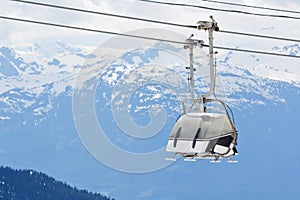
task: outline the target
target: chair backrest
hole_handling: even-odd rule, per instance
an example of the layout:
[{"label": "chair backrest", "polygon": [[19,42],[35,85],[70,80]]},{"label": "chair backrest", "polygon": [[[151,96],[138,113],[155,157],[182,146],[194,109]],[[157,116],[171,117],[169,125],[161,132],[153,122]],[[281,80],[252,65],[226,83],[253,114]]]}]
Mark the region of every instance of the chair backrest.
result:
[{"label": "chair backrest", "polygon": [[[227,117],[225,114],[211,113],[190,113],[182,115],[176,123],[170,135],[170,139],[174,138],[179,139],[190,140],[199,139],[208,139],[215,138],[229,134],[234,132]],[[182,129],[178,133],[179,128]]]}]

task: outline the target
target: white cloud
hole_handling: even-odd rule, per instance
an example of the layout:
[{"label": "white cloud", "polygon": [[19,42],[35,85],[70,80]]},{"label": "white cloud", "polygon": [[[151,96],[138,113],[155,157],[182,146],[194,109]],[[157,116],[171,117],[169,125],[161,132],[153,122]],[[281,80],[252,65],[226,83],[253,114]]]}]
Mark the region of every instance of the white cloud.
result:
[{"label": "white cloud", "polygon": [[[194,24],[200,20],[209,20],[208,16],[213,15],[218,22],[221,29],[280,36],[284,37],[297,38],[299,34],[300,26],[298,20],[286,19],[278,19],[263,17],[252,16],[230,13],[219,12],[193,8],[169,6],[146,3],[135,0],[117,0],[113,1],[105,0],[87,0],[83,1],[79,0],[40,0],[42,2],[104,12],[112,13],[172,22],[184,24]],[[207,33],[199,32],[195,30],[185,29],[137,21],[109,17],[105,16],[81,13],[50,8],[46,8],[14,2],[7,1],[2,3],[0,10],[0,15],[60,23],[77,26],[120,32],[124,32],[134,30],[140,28],[163,28],[179,32],[188,36],[193,32],[203,39],[207,39]],[[60,40],[79,44],[100,42],[111,36],[106,35],[66,29],[9,21],[0,18],[0,29],[1,27],[0,40],[1,44],[16,46],[21,44],[32,43],[48,40]],[[218,33],[215,38],[217,44],[229,46],[251,46],[264,49],[265,46],[274,46],[280,44],[276,41],[260,40],[253,38],[248,38]],[[268,7],[276,7],[284,9],[300,10],[300,2],[296,0],[289,1],[275,0],[264,0],[263,3],[259,0],[233,0],[229,2],[242,3],[252,5],[262,5]],[[270,11],[266,11],[254,9],[228,6],[193,0],[176,0],[176,2],[183,2],[218,8],[226,8],[258,12],[271,13]],[[293,15],[286,13],[277,13],[282,14]]]}]

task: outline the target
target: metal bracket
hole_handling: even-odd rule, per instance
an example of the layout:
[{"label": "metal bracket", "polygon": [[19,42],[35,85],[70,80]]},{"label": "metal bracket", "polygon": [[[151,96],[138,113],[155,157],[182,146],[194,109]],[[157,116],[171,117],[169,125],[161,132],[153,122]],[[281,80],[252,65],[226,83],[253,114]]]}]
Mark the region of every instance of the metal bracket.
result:
[{"label": "metal bracket", "polygon": [[198,24],[197,27],[198,30],[208,30],[213,29],[215,31],[219,31],[219,28],[217,23],[213,18],[213,16],[211,16],[209,17],[213,20],[211,22],[209,21],[198,21],[197,24]]},{"label": "metal bracket", "polygon": [[188,43],[184,45],[184,49],[188,49],[190,48],[197,47],[197,46],[201,48],[203,47],[204,42],[203,40],[193,39],[191,38],[195,35],[193,34],[191,34],[189,38],[184,42]]}]

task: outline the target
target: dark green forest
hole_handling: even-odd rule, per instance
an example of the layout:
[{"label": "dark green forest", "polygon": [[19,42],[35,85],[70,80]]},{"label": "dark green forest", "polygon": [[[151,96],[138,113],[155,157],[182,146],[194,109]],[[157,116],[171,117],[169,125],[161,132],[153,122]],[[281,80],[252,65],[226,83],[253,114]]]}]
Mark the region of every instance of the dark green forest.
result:
[{"label": "dark green forest", "polygon": [[86,190],[80,190],[75,187],[71,187],[65,183],[58,181],[51,177],[43,173],[30,170],[17,170],[7,167],[0,167],[0,199],[9,200],[114,200],[98,193],[92,193]]}]

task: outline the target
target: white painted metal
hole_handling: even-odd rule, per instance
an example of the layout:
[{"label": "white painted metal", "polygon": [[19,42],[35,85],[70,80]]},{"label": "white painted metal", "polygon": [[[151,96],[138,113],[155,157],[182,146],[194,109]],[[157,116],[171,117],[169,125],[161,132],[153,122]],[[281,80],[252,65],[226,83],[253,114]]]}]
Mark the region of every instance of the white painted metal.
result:
[{"label": "white painted metal", "polygon": [[212,20],[212,22],[202,21],[200,21],[196,24],[198,24],[198,29],[200,30],[204,30],[208,31],[209,41],[209,54],[210,72],[210,88],[209,93],[206,94],[205,97],[209,97],[214,94],[215,86],[215,73],[214,58],[213,43],[213,31],[218,31],[219,29],[219,27],[211,15],[210,17]]},{"label": "white painted metal", "polygon": [[202,154],[210,154],[211,149],[207,149],[209,144],[211,140],[215,140],[222,136],[230,135],[234,132],[228,119],[225,114],[211,113],[190,113],[182,115],[176,123],[173,129],[169,138],[166,151],[171,152],[186,154],[196,154],[194,153]]}]

